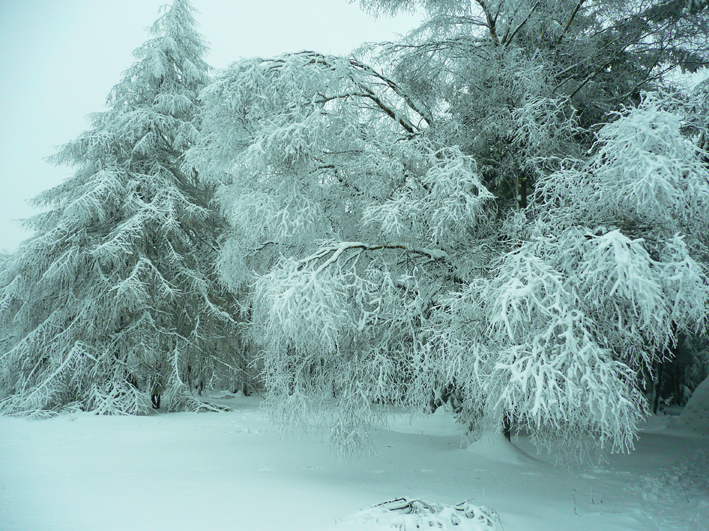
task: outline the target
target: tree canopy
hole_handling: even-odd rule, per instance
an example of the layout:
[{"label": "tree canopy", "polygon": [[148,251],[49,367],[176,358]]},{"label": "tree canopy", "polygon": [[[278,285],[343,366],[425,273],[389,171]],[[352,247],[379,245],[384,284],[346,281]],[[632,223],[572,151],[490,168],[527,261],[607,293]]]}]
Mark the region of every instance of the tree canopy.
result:
[{"label": "tree canopy", "polygon": [[[585,452],[584,440],[614,451],[629,450],[646,406],[642,379],[666,355],[681,331],[704,332],[708,299],[705,244],[707,175],[706,153],[698,140],[702,128],[689,101],[642,91],[672,88],[664,74],[674,68],[693,70],[706,64],[706,9],[701,5],[678,11],[665,4],[481,2],[424,2],[428,20],[400,42],[367,48],[360,56],[332,57],[310,52],[240,61],[223,71],[202,94],[204,139],[188,153],[188,163],[220,188],[218,199],[231,228],[219,258],[219,272],[230,288],[243,294],[253,336],[259,345],[272,414],[286,426],[299,426],[319,418],[336,446],[347,451],[368,445],[366,427],[383,420],[373,403],[398,404],[419,411],[452,394],[471,435],[512,422],[531,431],[540,445],[559,442]],[[414,2],[362,2],[365,7],[382,14],[413,6]]]}]

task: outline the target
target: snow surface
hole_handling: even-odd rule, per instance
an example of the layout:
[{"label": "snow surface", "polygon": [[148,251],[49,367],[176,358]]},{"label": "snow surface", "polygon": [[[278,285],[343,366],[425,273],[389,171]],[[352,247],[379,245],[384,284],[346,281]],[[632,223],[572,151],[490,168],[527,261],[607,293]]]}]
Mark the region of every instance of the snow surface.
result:
[{"label": "snow surface", "polygon": [[[461,450],[460,429],[446,411],[415,419],[402,414],[391,415],[390,429],[374,434],[379,455],[365,460],[337,460],[322,437],[314,432],[299,439],[280,436],[255,398],[226,397],[220,401],[233,407],[229,413],[162,413],[143,417],[111,417],[80,413],[39,421],[0,417],[0,531],[172,530],[340,531],[402,529],[433,523],[437,529],[500,529],[505,531],[666,530],[699,531],[709,529],[709,438],[675,427],[678,417],[652,417],[646,426],[631,456],[610,455],[608,463],[568,468],[552,466],[553,456],[536,454],[525,436],[520,435],[513,445],[492,437]],[[404,498],[414,507],[435,508],[404,514],[383,503]],[[495,527],[486,527],[483,520],[462,519],[460,526],[449,523],[464,510],[478,518],[491,517]]]}]

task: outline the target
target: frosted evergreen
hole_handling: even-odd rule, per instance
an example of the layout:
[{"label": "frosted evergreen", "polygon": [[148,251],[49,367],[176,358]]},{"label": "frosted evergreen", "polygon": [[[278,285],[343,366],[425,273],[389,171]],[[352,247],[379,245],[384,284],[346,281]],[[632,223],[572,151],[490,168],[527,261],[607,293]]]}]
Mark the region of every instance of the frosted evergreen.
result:
[{"label": "frosted evergreen", "polygon": [[193,9],[186,0],[176,0],[160,17],[150,30],[151,39],[133,53],[138,61],[127,70],[107,98],[107,110],[91,116],[91,128],[51,157],[52,162],[76,168],[75,174],[60,185],[39,195],[33,203],[45,210],[25,223],[36,235],[23,243],[5,264],[0,285],[0,319],[10,335],[3,340],[0,357],[0,410],[9,413],[40,413],[75,407],[102,413],[146,413],[150,407],[149,392],[162,386],[168,408],[203,407],[191,397],[190,387],[204,388],[215,374],[236,376],[242,348],[234,338],[233,301],[217,284],[211,266],[217,238],[224,223],[211,209],[212,189],[204,184],[196,173],[180,170],[182,153],[199,138],[198,93],[207,84],[209,67],[202,58],[208,49],[196,29]]}]

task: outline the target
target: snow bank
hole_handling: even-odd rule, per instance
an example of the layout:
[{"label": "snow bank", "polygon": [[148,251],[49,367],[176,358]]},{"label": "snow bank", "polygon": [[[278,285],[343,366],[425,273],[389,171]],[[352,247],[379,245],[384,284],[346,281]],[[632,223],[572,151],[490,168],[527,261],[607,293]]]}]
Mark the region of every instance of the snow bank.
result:
[{"label": "snow bank", "polygon": [[703,434],[709,434],[709,378],[706,378],[695,390],[681,414],[679,415],[676,426],[682,428]]}]

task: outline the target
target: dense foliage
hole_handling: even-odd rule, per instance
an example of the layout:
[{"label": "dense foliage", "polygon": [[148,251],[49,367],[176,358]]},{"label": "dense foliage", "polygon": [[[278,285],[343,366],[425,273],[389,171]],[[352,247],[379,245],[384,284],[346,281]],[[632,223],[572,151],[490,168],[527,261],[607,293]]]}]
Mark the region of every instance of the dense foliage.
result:
[{"label": "dense foliage", "polygon": [[[383,421],[373,403],[398,404],[419,411],[452,397],[472,435],[512,423],[531,430],[539,444],[559,443],[583,451],[585,440],[615,451],[629,450],[646,405],[643,380],[665,359],[680,334],[703,334],[709,299],[705,261],[708,175],[696,96],[643,96],[643,91],[671,88],[662,75],[674,68],[693,70],[707,64],[706,6],[664,4],[423,1],[428,20],[401,42],[367,48],[376,69],[357,57],[337,58],[309,52],[234,63],[203,92],[204,140],[188,153],[189,164],[220,187],[219,201],[231,227],[219,261],[220,274],[232,290],[243,294],[253,336],[259,343],[272,414],[286,426],[302,426],[318,418],[336,446],[347,451],[367,446],[367,426]],[[414,2],[363,2],[374,11],[393,12]]]}]

